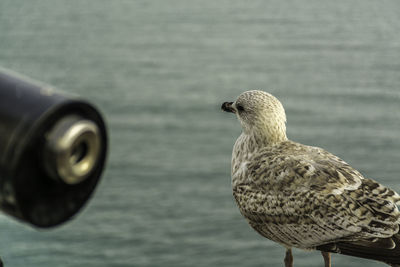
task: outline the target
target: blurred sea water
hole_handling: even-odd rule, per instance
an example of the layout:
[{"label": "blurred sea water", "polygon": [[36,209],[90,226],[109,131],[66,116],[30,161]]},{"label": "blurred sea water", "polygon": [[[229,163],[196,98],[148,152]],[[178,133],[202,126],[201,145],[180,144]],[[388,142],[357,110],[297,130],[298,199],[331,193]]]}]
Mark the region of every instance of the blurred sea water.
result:
[{"label": "blurred sea water", "polygon": [[[111,142],[107,170],[92,200],[75,219],[60,227],[50,230],[33,229],[3,215],[0,219],[0,253],[7,267],[38,266],[44,267],[101,266],[283,266],[284,249],[254,232],[240,215],[233,200],[230,183],[230,159],[232,146],[240,131],[240,126],[234,117],[220,112],[221,102],[234,100],[243,90],[261,89],[272,93],[281,100],[286,109],[288,120],[288,136],[293,140],[322,147],[338,155],[364,174],[400,191],[400,34],[400,1],[343,0],[335,1],[223,0],[219,1],[149,0],[82,0],[1,0],[0,5],[0,65],[53,85],[70,93],[78,94],[96,104],[108,120]],[[323,260],[319,253],[295,250],[295,266],[322,266]],[[343,256],[333,255],[333,266],[386,266],[375,262]]]}]

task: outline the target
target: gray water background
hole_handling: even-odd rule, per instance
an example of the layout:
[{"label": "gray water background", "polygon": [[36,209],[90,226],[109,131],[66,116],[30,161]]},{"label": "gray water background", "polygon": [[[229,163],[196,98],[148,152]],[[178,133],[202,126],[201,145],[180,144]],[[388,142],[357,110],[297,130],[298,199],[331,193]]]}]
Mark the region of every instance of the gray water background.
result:
[{"label": "gray water background", "polygon": [[[230,184],[230,155],[233,144],[240,131],[240,126],[234,117],[219,110],[221,102],[233,100],[245,89],[263,89],[276,95],[285,106],[288,118],[288,136],[293,140],[322,147],[340,156],[364,174],[400,191],[400,1],[369,1],[363,0],[313,1],[163,0],[91,0],[0,0],[0,65],[14,70],[91,100],[101,109],[108,122],[111,141],[108,166],[101,183],[91,201],[75,219],[54,230],[33,229],[4,215],[0,217],[0,254],[8,267],[45,266],[103,266],[283,266],[284,249],[254,232],[240,215],[232,198]],[[322,266],[322,258],[318,252],[306,252],[295,250],[295,266]],[[386,266],[379,263],[350,257],[333,255],[334,266]]]}]

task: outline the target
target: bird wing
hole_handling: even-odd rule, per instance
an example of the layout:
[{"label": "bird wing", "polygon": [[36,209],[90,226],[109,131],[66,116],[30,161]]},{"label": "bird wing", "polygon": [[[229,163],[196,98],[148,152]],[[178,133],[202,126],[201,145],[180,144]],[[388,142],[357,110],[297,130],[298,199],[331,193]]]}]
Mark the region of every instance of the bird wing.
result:
[{"label": "bird wing", "polygon": [[365,179],[361,174],[339,158],[319,148],[306,146],[288,141],[274,147],[263,150],[253,156],[247,165],[247,171],[241,175],[247,175],[247,183],[237,184],[234,188],[234,196],[241,212],[247,219],[252,227],[262,235],[284,245],[305,248],[313,248],[334,242],[353,242],[370,241],[379,238],[389,238],[399,231],[400,214],[395,203],[399,201],[400,197],[393,191],[370,179]]}]

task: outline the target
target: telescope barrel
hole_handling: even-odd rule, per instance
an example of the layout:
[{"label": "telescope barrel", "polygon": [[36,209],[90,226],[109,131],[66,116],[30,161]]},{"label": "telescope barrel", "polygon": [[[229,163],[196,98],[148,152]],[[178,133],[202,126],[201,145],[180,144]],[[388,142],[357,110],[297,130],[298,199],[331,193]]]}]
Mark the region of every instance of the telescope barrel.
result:
[{"label": "telescope barrel", "polygon": [[91,196],[99,180],[104,167],[107,150],[107,135],[105,123],[101,115],[94,106],[83,100],[67,96],[46,85],[41,84],[6,70],[0,68],[0,209],[6,213],[37,227],[48,227],[55,226],[66,221],[79,211]]}]

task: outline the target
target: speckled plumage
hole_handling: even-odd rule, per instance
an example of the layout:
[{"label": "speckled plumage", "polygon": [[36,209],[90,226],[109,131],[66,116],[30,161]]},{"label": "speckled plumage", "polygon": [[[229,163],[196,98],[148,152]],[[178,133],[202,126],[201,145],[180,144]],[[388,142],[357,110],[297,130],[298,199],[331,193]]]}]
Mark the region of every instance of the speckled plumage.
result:
[{"label": "speckled plumage", "polygon": [[362,174],[334,155],[320,148],[304,145],[288,140],[286,136],[286,116],[282,105],[274,96],[261,91],[247,91],[239,96],[235,102],[224,103],[224,111],[235,112],[244,130],[235,143],[232,156],[232,178],[233,194],[241,213],[259,234],[288,248],[317,249],[323,251],[340,253],[383,261],[392,264],[400,264],[400,242],[398,238],[400,213],[395,203],[400,203],[400,196],[395,192],[371,179],[364,178]]}]

